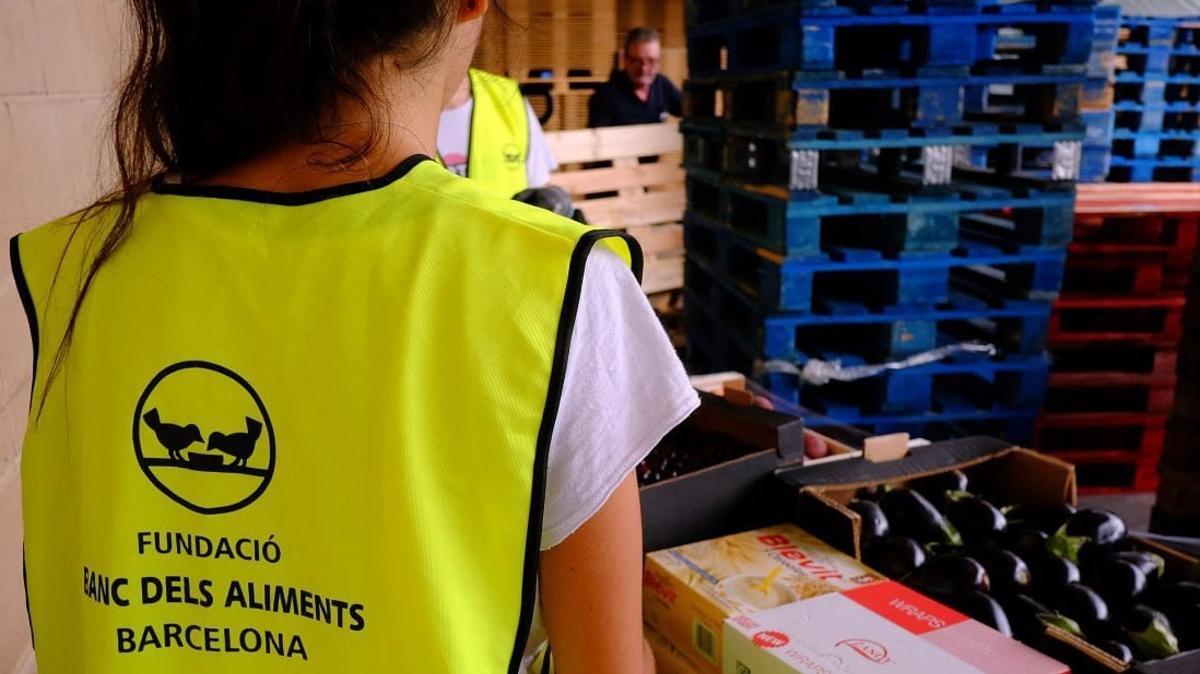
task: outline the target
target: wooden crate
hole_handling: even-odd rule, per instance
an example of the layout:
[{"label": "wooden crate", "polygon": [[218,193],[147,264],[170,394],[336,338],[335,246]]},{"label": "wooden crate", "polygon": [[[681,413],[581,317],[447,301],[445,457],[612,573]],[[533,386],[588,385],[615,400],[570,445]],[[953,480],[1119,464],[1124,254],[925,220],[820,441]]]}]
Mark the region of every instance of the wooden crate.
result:
[{"label": "wooden crate", "polygon": [[[551,177],[551,183],[562,187],[570,193],[591,224],[601,227],[626,230],[640,242],[645,256],[643,287],[649,294],[682,288],[683,279],[683,242],[681,221],[685,206],[684,173],[681,167],[682,139],[674,122],[666,123],[547,133],[547,141],[562,169]],[[639,163],[639,157],[658,157],[654,163]]]}]

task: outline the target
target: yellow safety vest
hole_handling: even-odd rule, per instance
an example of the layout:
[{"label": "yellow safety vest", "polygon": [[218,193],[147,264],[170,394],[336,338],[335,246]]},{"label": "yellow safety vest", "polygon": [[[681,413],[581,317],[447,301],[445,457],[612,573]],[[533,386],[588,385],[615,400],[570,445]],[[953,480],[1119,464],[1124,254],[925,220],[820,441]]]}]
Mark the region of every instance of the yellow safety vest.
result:
[{"label": "yellow safety vest", "polygon": [[526,103],[516,81],[472,68],[469,73],[473,102],[468,158],[467,177],[480,181],[504,197],[511,197],[529,187],[526,164],[529,155],[530,131]]},{"label": "yellow safety vest", "polygon": [[490,194],[423,158],[413,158],[384,178],[297,195],[228,188],[161,185],[140,200],[129,237],[97,274],[79,314],[71,347],[42,407],[41,399],[89,251],[113,217],[106,211],[71,237],[74,219],[59,220],[14,238],[10,245],[14,272],[31,321],[36,357],[32,410],[22,466],[28,604],[40,674],[375,672],[515,673],[528,634],[535,593],[546,464],[585,259],[600,240],[641,269],[636,243]]}]

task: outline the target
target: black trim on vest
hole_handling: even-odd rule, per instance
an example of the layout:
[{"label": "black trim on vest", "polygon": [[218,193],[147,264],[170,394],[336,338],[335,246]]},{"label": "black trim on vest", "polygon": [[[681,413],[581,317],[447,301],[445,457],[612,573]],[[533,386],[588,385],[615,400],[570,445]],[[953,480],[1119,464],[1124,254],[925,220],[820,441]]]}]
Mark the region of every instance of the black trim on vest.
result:
[{"label": "black trim on vest", "polygon": [[36,640],[34,633],[31,608],[29,596],[27,572],[27,566],[25,556],[24,544],[22,544],[22,576],[25,595],[25,605],[30,634],[31,646],[36,647]]},{"label": "black trim on vest", "polygon": [[10,238],[9,249],[12,272],[17,290],[27,318],[32,344],[33,366],[30,389],[30,409],[32,409],[33,391],[36,379],[40,340],[36,308],[26,279],[21,260],[18,240],[19,234]]},{"label": "black trim on vest", "polygon": [[301,192],[278,192],[240,187],[217,185],[198,185],[167,183],[161,178],[155,181],[151,191],[156,193],[171,195],[228,199],[284,206],[298,206],[311,204],[326,200],[370,191],[386,187],[407,175],[415,166],[431,159],[423,154],[415,154],[407,158],[386,174],[375,178]]},{"label": "black trim on vest", "polygon": [[617,237],[625,240],[630,252],[632,270],[640,284],[643,270],[643,257],[639,244],[632,236],[618,231],[597,229],[585,232],[578,241],[571,256],[548,385],[547,397],[537,440],[523,573],[522,598],[517,632],[508,670],[509,674],[517,674],[529,636],[536,595],[549,447],[560,404],[569,350],[579,303],[587,258],[596,243],[605,238]]},{"label": "black trim on vest", "polygon": [[468,73],[468,84],[471,90],[471,96],[472,108],[468,128],[467,161],[464,177],[471,178],[471,162],[472,158],[477,156],[473,144],[476,136],[475,131],[475,123],[476,113],[478,106],[475,100],[474,89],[474,83],[471,79],[470,73]]}]

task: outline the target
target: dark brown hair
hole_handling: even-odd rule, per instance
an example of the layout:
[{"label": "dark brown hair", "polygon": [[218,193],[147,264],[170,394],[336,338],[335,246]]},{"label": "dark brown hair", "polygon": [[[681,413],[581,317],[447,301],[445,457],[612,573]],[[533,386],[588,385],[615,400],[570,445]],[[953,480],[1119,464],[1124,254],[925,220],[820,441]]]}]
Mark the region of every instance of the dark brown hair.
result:
[{"label": "dark brown hair", "polygon": [[659,42],[661,45],[661,35],[657,30],[647,27],[636,27],[629,30],[626,37],[624,50],[626,54],[633,45],[649,42]]},{"label": "dark brown hair", "polygon": [[359,102],[371,121],[364,146],[343,148],[350,157],[365,154],[380,136],[370,114],[379,100],[362,74],[364,64],[381,57],[395,58],[401,67],[415,67],[437,51],[452,27],[458,3],[452,0],[128,0],[134,31],[134,51],[114,109],[112,127],[118,182],[114,190],[80,212],[69,247],[86,220],[115,208],[113,225],[95,233],[77,296],[43,389],[40,409],[67,353],[82,304],[99,268],[113,255],[129,232],[138,200],[165,173],[177,174],[187,181],[209,177],[291,140],[311,143],[332,142],[326,127],[332,104],[341,99]]}]

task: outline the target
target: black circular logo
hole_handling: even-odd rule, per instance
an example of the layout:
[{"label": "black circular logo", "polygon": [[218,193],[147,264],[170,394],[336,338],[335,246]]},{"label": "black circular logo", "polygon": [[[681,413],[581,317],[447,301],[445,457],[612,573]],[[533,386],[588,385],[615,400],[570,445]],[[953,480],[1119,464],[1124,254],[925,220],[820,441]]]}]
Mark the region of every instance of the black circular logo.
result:
[{"label": "black circular logo", "polygon": [[502,149],[503,158],[509,169],[514,169],[523,167],[524,159],[523,154],[518,146],[514,143],[509,142]]},{"label": "black circular logo", "polygon": [[255,501],[268,487],[275,468],[276,450],[274,431],[266,408],[258,394],[245,379],[228,368],[206,361],[187,361],[172,365],[159,372],[150,382],[137,403],[133,421],[133,442],[137,461],[150,482],[174,501],[193,511],[204,514],[216,514],[236,511]]}]

